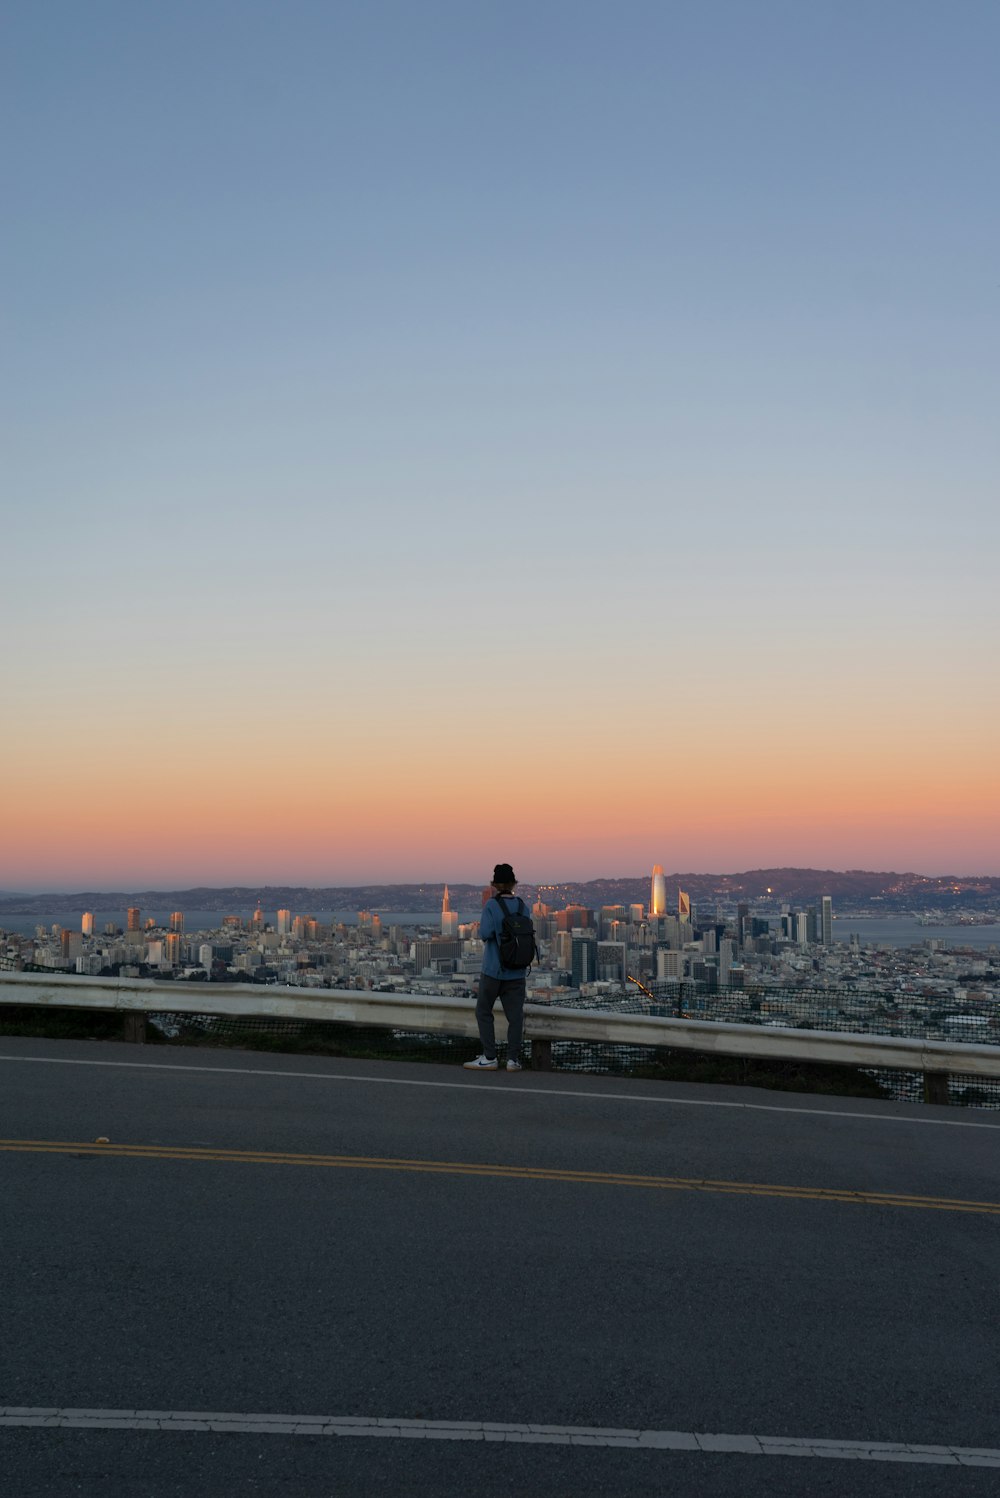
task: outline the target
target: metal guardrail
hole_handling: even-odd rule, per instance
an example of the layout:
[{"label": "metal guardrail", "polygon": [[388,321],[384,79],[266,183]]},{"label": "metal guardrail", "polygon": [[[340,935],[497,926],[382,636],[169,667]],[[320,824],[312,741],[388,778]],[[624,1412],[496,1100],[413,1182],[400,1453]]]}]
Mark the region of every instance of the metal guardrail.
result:
[{"label": "metal guardrail", "polygon": [[[772,1028],[746,1024],[574,1009],[530,1003],[525,1007],[526,1029],[537,1065],[550,1066],[552,1041],[587,1041],[614,1045],[666,1047],[728,1056],[819,1062],[853,1067],[892,1068],[923,1073],[926,1101],[947,1103],[949,1073],[1000,1080],[1000,1046],[845,1032]],[[88,978],[29,973],[0,973],[0,1004],[121,1012],[125,1018],[126,1039],[144,1041],[147,1014],[165,1013],[267,1018],[364,1026],[477,1038],[474,1005],[468,1000],[433,995],[358,991],[273,990],[244,986],[113,978]],[[503,1039],[504,1021],[498,1015],[498,1039]]]}]

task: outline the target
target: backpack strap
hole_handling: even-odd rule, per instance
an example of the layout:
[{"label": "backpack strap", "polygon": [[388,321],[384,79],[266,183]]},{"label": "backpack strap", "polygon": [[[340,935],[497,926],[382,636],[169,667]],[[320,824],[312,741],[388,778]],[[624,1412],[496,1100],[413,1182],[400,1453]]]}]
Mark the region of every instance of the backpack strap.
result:
[{"label": "backpack strap", "polygon": [[[503,898],[499,895],[495,895],[491,897],[500,907],[502,919],[509,914],[503,902]],[[494,940],[499,948],[499,933],[495,932],[488,939]]]}]

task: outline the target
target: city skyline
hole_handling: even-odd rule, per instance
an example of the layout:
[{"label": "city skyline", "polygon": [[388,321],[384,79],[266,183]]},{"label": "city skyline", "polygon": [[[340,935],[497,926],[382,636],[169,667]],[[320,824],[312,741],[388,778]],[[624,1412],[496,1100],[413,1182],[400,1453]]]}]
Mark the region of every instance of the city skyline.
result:
[{"label": "city skyline", "polygon": [[809,866],[1000,874],[1000,700],[995,692],[998,428],[1000,204],[991,192],[1000,8],[971,0],[959,12],[906,0],[819,6],[510,0],[504,7],[380,0],[375,7],[214,3],[203,8],[14,0],[5,9],[5,118],[12,141],[2,256],[7,357],[0,414],[5,459],[0,626],[7,641],[0,745],[0,889],[482,878],[502,856],[526,879],[629,876],[658,856],[683,869]]}]

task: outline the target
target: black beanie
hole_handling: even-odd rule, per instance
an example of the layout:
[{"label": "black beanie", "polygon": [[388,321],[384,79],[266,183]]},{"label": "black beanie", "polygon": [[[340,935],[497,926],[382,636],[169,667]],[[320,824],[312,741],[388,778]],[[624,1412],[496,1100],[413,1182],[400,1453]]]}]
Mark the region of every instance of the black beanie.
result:
[{"label": "black beanie", "polygon": [[514,884],[517,882],[513,869],[509,863],[498,863],[494,869],[493,878],[492,882],[497,885]]}]

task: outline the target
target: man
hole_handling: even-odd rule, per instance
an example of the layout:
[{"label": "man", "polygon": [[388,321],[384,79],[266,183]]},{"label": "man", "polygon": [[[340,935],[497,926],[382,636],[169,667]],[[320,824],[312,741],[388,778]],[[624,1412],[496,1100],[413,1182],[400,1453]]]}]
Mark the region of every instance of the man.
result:
[{"label": "man", "polygon": [[498,1068],[493,1011],[495,1003],[499,999],[508,1023],[506,1071],[515,1072],[522,1069],[520,1057],[523,1033],[527,967],[530,963],[522,967],[504,967],[499,944],[505,915],[527,914],[522,901],[515,896],[516,880],[511,864],[499,863],[494,868],[490,897],[484,906],[480,923],[480,935],[483,942],[483,955],[476,1011],[477,1022],[483,1051],[475,1060],[464,1063],[465,1069],[494,1071]]}]

